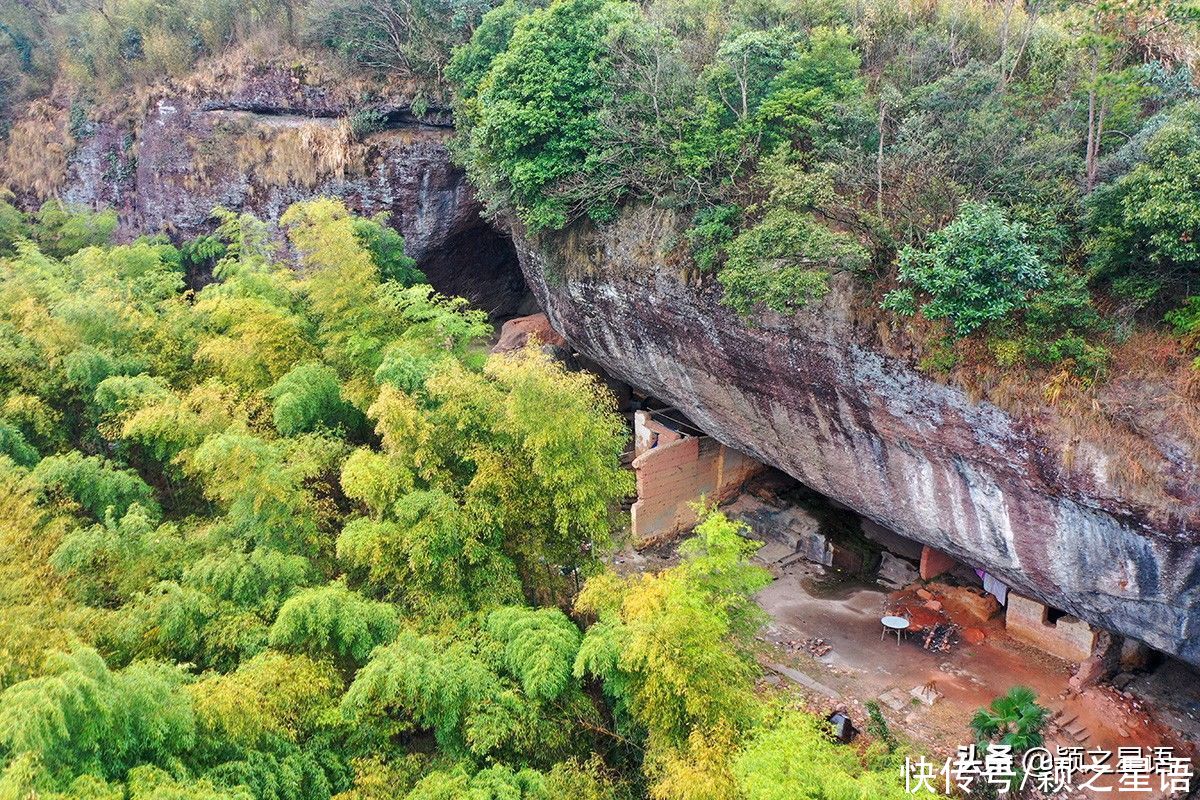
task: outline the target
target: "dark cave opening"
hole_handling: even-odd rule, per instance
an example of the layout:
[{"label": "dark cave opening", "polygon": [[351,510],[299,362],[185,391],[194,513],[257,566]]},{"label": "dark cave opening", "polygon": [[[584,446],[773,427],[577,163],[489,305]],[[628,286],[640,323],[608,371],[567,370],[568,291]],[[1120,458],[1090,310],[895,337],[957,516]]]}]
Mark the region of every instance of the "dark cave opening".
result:
[{"label": "dark cave opening", "polygon": [[525,281],[512,240],[480,219],[476,225],[455,234],[420,261],[419,266],[432,286],[441,294],[465,297],[472,305],[485,311],[494,322],[501,322],[512,317],[536,313],[539,309]]}]

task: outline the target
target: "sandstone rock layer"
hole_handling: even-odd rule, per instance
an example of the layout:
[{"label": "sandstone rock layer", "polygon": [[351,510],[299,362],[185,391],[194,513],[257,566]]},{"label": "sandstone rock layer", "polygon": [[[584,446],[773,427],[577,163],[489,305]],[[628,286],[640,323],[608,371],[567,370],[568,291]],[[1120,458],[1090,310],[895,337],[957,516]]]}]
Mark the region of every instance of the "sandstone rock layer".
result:
[{"label": "sandstone rock layer", "polygon": [[[84,207],[118,209],[123,238],[159,231],[180,239],[212,231],[214,206],[252,213],[273,224],[291,203],[321,195],[338,196],[354,211],[369,215],[382,214],[405,238],[407,250],[439,291],[466,297],[498,319],[532,311],[509,240],[480,217],[480,206],[462,170],[452,163],[447,144],[454,131],[448,110],[434,107],[415,113],[410,101],[362,103],[352,88],[292,64],[242,63],[216,75],[193,76],[189,82],[168,82],[144,91],[135,108],[90,122],[78,133],[65,168],[60,194],[66,202]],[[373,132],[354,131],[350,121],[367,108],[375,115]],[[24,205],[32,208],[47,198],[25,186],[13,185]],[[69,102],[60,96],[61,115]],[[201,284],[207,276],[193,276]]]},{"label": "sandstone rock layer", "polygon": [[852,320],[844,281],[820,303],[788,318],[768,315],[751,325],[720,304],[720,287],[685,282],[671,260],[680,227],[669,213],[641,210],[603,232],[580,231],[534,240],[517,235],[518,253],[526,279],[552,323],[579,351],[623,380],[679,408],[714,438],[780,469],[881,524],[1001,577],[1017,590],[1084,619],[1200,665],[1200,549],[1197,545],[1197,484],[1192,473],[1172,489],[1180,496],[1169,510],[1139,507],[1109,483],[1098,466],[1079,463],[1066,470],[1054,451],[1054,437],[987,402],[979,402],[866,345]]}]

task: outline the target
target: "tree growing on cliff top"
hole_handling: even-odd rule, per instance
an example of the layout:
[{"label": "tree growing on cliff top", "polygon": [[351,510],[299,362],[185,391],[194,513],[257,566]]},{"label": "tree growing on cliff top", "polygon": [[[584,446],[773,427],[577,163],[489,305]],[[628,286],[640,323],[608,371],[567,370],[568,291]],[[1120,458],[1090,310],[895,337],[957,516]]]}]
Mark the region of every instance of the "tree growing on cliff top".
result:
[{"label": "tree growing on cliff top", "polygon": [[900,281],[911,286],[893,291],[884,299],[884,307],[905,314],[913,314],[919,309],[928,319],[948,319],[956,335],[964,336],[989,323],[1005,319],[1027,305],[1030,292],[1046,287],[1048,280],[1047,271],[1029,237],[1025,223],[1009,221],[998,206],[968,202],[950,224],[930,237],[926,248],[906,247],[900,255]]},{"label": "tree growing on cliff top", "polygon": [[1200,273],[1200,103],[1193,101],[1163,115],[1161,125],[1142,143],[1140,157],[1128,172],[1101,186],[1087,200],[1088,215],[1086,221],[1092,236],[1090,244],[1092,274],[1110,283],[1118,293],[1144,303],[1181,286],[1188,286]]},{"label": "tree growing on cliff top", "polygon": [[[620,180],[608,180],[614,167],[603,136],[600,114],[608,95],[608,77],[611,69],[605,45],[611,30],[638,13],[636,7],[625,0],[561,0],[546,8],[538,9],[516,21],[506,49],[494,56],[486,76],[478,83],[478,101],[464,105],[466,147],[472,175],[484,187],[493,204],[515,207],[530,230],[556,229],[585,213],[599,219],[610,216],[620,195]],[[479,67],[462,61],[463,73],[474,75]]]}]

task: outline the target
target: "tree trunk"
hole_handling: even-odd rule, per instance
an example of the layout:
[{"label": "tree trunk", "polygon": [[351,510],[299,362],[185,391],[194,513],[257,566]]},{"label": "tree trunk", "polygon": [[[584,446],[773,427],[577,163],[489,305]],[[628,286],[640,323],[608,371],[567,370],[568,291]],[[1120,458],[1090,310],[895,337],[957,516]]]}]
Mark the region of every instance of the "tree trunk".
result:
[{"label": "tree trunk", "polygon": [[877,193],[876,202],[877,214],[882,221],[883,215],[883,199],[882,195],[883,173],[884,131],[886,109],[884,97],[881,86],[879,105],[878,140],[876,173]]},{"label": "tree trunk", "polygon": [[1088,111],[1088,125],[1085,164],[1087,191],[1091,191],[1094,185],[1095,171],[1095,155],[1097,148],[1096,113],[1098,69],[1098,54],[1093,54],[1091,76],[1091,84],[1089,88]]}]

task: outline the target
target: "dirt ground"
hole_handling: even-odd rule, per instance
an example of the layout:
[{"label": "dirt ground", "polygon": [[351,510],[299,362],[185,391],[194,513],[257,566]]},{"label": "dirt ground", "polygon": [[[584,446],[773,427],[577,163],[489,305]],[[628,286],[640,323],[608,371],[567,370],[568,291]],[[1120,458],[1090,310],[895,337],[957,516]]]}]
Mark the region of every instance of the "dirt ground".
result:
[{"label": "dirt ground", "polygon": [[[1016,685],[1030,686],[1053,715],[1045,743],[1053,753],[1058,745],[1115,751],[1123,747],[1173,747],[1177,754],[1195,758],[1200,737],[1200,676],[1179,664],[1137,677],[1120,691],[1108,685],[1073,692],[1068,685],[1074,666],[1015,640],[1006,633],[1001,610],[977,589],[931,582],[892,591],[861,579],[845,579],[835,570],[800,559],[779,558],[780,548],[771,531],[758,529],[751,534],[767,543],[759,560],[777,577],[756,598],[771,620],[761,634],[761,659],[771,684],[794,684],[816,711],[845,710],[859,729],[867,725],[866,701],[877,700],[891,729],[939,764],[973,740],[967,724],[975,711]],[[901,637],[883,631],[881,616],[900,610],[927,624],[941,622],[954,632],[944,653],[926,650],[923,634]],[[1090,790],[1057,794],[1064,798],[1158,798],[1183,796],[1160,792],[1155,777],[1150,791],[1134,791],[1107,775]],[[613,563],[619,572],[663,569],[676,561],[672,545],[641,552],[626,549]]]},{"label": "dirt ground", "polygon": [[[1067,687],[1074,666],[1013,640],[1004,630],[1002,615],[984,621],[947,597],[955,588],[932,583],[926,587],[956,626],[980,630],[986,638],[974,645],[960,638],[947,652],[931,652],[923,648],[920,634],[897,639],[883,630],[879,619],[904,601],[904,593],[891,593],[881,588],[834,581],[819,567],[803,562],[790,567],[758,595],[759,602],[772,618],[762,637],[779,656],[763,655],[769,669],[775,665],[797,670],[838,695],[856,722],[866,720],[865,701],[876,699],[892,727],[941,761],[972,741],[967,724],[975,711],[1015,685],[1031,686],[1054,717],[1046,739],[1052,752],[1057,745],[1116,751],[1121,747],[1172,746],[1181,751],[1190,747],[1181,734],[1171,729],[1157,707],[1135,697],[1127,697],[1109,687],[1093,687],[1076,694]],[[1116,779],[1096,781],[1096,787],[1110,791],[1078,792],[1071,797],[1102,797],[1114,794]],[[1166,796],[1160,792],[1122,791],[1120,797],[1153,798]],[[824,690],[809,688],[822,708],[829,704]],[[930,706],[916,695],[933,700]]]}]

